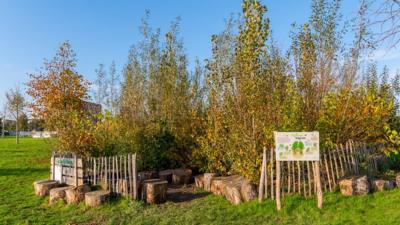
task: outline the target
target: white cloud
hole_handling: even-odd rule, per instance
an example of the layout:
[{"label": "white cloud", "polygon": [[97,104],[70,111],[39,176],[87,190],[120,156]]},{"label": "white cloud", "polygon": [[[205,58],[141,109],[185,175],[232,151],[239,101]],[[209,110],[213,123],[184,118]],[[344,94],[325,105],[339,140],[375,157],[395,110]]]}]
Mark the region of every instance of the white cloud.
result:
[{"label": "white cloud", "polygon": [[387,50],[383,49],[379,49],[375,51],[368,57],[369,60],[378,61],[387,61],[391,60],[400,59],[400,51],[399,51],[395,49]]}]

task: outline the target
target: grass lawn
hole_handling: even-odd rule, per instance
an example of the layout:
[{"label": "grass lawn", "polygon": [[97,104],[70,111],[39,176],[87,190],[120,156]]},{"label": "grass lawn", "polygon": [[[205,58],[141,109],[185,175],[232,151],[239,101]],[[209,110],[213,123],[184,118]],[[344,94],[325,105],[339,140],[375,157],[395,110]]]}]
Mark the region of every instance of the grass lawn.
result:
[{"label": "grass lawn", "polygon": [[86,208],[83,204],[77,205],[67,205],[61,202],[52,206],[48,206],[48,198],[39,198],[34,195],[32,183],[36,180],[47,178],[49,174],[49,165],[51,149],[44,139],[35,139],[23,138],[18,146],[13,138],[0,139],[0,224],[400,224],[400,189],[358,197],[344,197],[337,193],[324,195],[324,209],[318,210],[315,205],[315,199],[306,200],[298,196],[286,197],[283,202],[283,208],[282,212],[276,212],[274,201],[267,201],[261,204],[255,201],[237,206],[232,205],[220,196],[210,195],[184,203],[174,203],[170,202],[157,206],[149,206],[140,202],[130,201],[126,199],[114,200],[107,204],[97,208]]}]

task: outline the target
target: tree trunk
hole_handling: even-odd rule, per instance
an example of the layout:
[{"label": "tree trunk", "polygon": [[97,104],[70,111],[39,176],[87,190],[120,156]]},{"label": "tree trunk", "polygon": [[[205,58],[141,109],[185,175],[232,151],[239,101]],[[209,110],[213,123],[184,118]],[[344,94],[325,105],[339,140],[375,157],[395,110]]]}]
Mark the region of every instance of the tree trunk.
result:
[{"label": "tree trunk", "polygon": [[18,107],[20,106],[17,106],[16,117],[16,144],[19,144],[19,128],[18,124],[19,118],[19,111]]}]

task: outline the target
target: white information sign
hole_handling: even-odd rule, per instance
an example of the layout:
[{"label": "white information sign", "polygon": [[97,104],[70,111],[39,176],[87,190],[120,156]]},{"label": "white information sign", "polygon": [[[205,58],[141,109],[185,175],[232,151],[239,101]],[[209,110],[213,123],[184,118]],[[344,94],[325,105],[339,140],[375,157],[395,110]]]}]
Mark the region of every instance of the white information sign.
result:
[{"label": "white information sign", "polygon": [[319,132],[274,132],[276,148],[276,161],[319,161]]}]

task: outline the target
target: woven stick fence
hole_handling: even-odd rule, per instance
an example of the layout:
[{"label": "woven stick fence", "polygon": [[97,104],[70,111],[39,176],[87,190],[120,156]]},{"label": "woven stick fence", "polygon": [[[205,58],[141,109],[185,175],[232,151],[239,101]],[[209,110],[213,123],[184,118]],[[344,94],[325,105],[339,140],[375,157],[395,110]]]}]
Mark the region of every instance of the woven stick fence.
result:
[{"label": "woven stick fence", "polygon": [[[341,178],[349,175],[372,174],[376,174],[378,169],[378,161],[381,156],[379,152],[378,146],[369,146],[364,143],[349,141],[343,145],[340,144],[331,149],[320,152],[320,161],[281,161],[280,167],[281,196],[289,194],[299,194],[307,197],[316,194],[317,189],[315,180],[316,174],[315,169],[316,163],[319,163],[322,189],[326,191],[333,191],[338,185]],[[272,148],[268,150],[264,148],[261,170],[261,174],[259,184],[259,200],[266,198],[275,199],[275,183],[277,179],[276,174],[276,166],[275,149]]]}]

